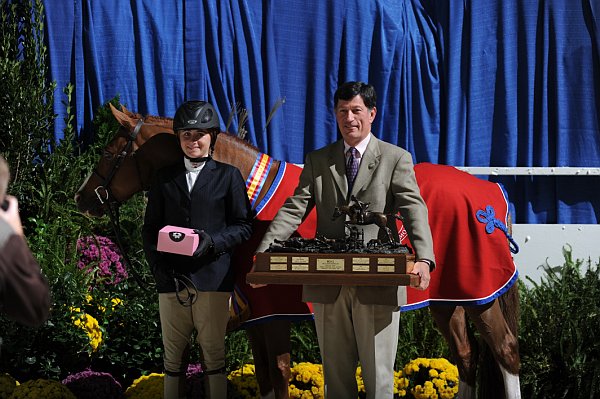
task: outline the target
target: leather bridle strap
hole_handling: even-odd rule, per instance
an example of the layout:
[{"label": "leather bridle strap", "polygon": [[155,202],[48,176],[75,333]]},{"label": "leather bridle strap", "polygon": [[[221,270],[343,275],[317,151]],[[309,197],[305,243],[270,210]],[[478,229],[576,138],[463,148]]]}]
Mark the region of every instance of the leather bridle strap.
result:
[{"label": "leather bridle strap", "polygon": [[[103,184],[95,189],[96,194],[101,204],[106,205],[107,212],[116,237],[116,243],[125,262],[127,268],[132,274],[135,280],[142,289],[147,289],[147,285],[142,280],[136,269],[132,267],[132,264],[124,248],[120,232],[119,203],[118,201],[110,201],[111,197],[114,198],[110,192],[110,183],[127,155],[130,151],[136,138],[139,133],[144,122],[142,117],[138,121],[133,131],[129,134],[127,143],[117,157],[109,175],[104,180]],[[106,197],[104,202],[100,193],[100,189],[104,190]]]},{"label": "leather bridle strap", "polygon": [[117,156],[109,174],[104,179],[96,170],[92,171],[103,180],[102,184],[98,186],[94,190],[99,201],[103,205],[110,202],[111,197],[115,199],[110,190],[110,184],[115,175],[131,149],[135,140],[141,129],[144,123],[144,119],[140,117],[133,131],[128,135],[126,144],[121,152]]}]

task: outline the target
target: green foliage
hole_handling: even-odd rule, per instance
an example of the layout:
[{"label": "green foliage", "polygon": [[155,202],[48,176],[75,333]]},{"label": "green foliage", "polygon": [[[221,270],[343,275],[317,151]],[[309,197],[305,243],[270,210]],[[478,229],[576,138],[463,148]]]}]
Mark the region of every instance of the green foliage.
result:
[{"label": "green foliage", "polygon": [[11,193],[19,198],[21,213],[27,215],[35,214],[33,208],[37,199],[31,195],[41,173],[40,166],[49,156],[52,135],[50,129],[55,117],[52,110],[55,83],[47,81],[47,50],[43,41],[43,6],[41,0],[31,1],[0,1],[0,77],[0,152],[8,161],[12,176]]},{"label": "green foliage", "polygon": [[[44,378],[61,379],[70,374],[91,366],[98,371],[108,371],[125,384],[144,373],[162,370],[162,352],[156,294],[152,288],[138,286],[132,278],[118,286],[104,287],[95,284],[77,265],[79,258],[76,245],[78,238],[95,234],[109,236],[114,233],[107,217],[92,218],[79,212],[73,199],[74,194],[99,158],[103,147],[116,133],[118,126],[107,105],[99,109],[94,120],[95,142],[84,151],[74,134],[70,103],[73,89],[70,85],[65,89],[67,113],[67,126],[63,139],[57,142],[47,139],[50,135],[49,125],[43,130],[31,130],[29,136],[33,142],[52,143],[52,151],[41,151],[30,145],[3,146],[8,160],[36,160],[32,173],[19,181],[15,179],[8,189],[19,198],[20,204],[27,203],[27,212],[21,213],[30,246],[49,282],[52,294],[52,310],[50,320],[38,329],[26,328],[1,317],[4,344],[0,367],[19,379]],[[123,241],[134,266],[145,282],[150,280],[142,251],[140,226],[144,208],[143,195],[138,195],[121,207]],[[102,341],[96,352],[92,350],[85,330],[74,325],[75,308],[95,318],[102,333]],[[110,307],[114,298],[121,299],[124,306]],[[118,99],[112,99],[112,103],[118,106]]]},{"label": "green foliage", "polygon": [[[249,342],[245,330],[241,329],[238,329],[227,334],[225,343],[226,347],[226,368],[230,371],[238,368],[247,363],[251,363],[252,359],[252,355]],[[191,361],[193,362],[199,357],[196,357]]]},{"label": "green foliage", "polygon": [[565,258],[565,264],[557,267],[545,266],[546,275],[539,284],[531,281],[532,287],[521,286],[520,348],[522,365],[522,386],[523,397],[532,398],[590,398],[600,396],[600,268],[597,262],[594,267],[590,261],[573,260],[571,250],[566,247],[563,251]]},{"label": "green foliage", "polygon": [[292,350],[291,357],[294,362],[308,362],[317,364],[321,363],[321,358],[314,322],[312,321],[304,321],[292,324],[291,335],[291,344]]},{"label": "green foliage", "polygon": [[400,319],[400,332],[396,362],[397,367],[406,364],[412,360],[420,357],[431,358],[449,358],[449,352],[446,344],[436,327],[427,307],[419,309],[402,313]]},{"label": "green foliage", "polygon": [[116,286],[98,286],[92,294],[94,300],[87,312],[95,316],[101,324],[104,335],[103,344],[98,353],[93,355],[91,361],[92,369],[96,371],[103,371],[111,374],[126,386],[141,375],[156,372],[162,372],[162,360],[163,352],[160,331],[158,307],[158,296],[154,293],[146,292],[134,283],[127,283]]}]

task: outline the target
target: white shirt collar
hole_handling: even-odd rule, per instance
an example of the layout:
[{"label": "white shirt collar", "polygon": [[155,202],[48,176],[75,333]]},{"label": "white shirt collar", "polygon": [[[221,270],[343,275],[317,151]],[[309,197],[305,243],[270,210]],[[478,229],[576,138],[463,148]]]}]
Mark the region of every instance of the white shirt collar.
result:
[{"label": "white shirt collar", "polygon": [[[355,146],[354,146],[359,152],[362,158],[363,154],[364,154],[369,143],[372,135],[372,133],[369,133],[362,141]],[[344,154],[348,153],[347,152],[351,147],[352,146],[348,145],[344,140]]]},{"label": "white shirt collar", "polygon": [[185,167],[188,172],[198,173],[204,166],[206,162],[193,162],[188,159],[189,158],[184,157],[184,163]]}]

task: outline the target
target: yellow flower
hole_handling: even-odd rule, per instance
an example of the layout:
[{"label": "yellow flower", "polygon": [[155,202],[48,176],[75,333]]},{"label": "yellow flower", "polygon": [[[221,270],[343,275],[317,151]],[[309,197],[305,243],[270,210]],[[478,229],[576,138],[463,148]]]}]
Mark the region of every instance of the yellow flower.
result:
[{"label": "yellow flower", "polygon": [[458,391],[458,371],[456,367],[445,359],[441,358],[437,359],[433,359],[417,358],[408,363],[403,370],[406,377],[406,386],[397,388],[399,390],[404,389],[408,391],[417,399],[452,399],[456,398]]},{"label": "yellow flower", "polygon": [[290,398],[298,399],[305,398],[309,399],[322,398],[324,397],[324,384],[322,366],[306,362],[295,364],[294,365],[291,370],[292,375],[290,383]]},{"label": "yellow flower", "polygon": [[119,298],[114,298],[112,299],[111,300],[112,304],[112,308],[113,310],[118,306],[122,304],[124,302]]},{"label": "yellow flower", "polygon": [[81,329],[87,334],[91,348],[91,352],[96,352],[98,349],[102,341],[102,332],[99,325],[97,320],[92,316],[86,313],[82,313],[79,308],[70,307],[71,311],[76,314],[71,317],[74,325]]},{"label": "yellow flower", "polygon": [[244,364],[242,367],[229,373],[228,379],[235,390],[239,397],[246,399],[260,399],[260,393],[255,374],[255,368],[253,364]]},{"label": "yellow flower", "polygon": [[[410,362],[401,370],[394,372],[394,399],[404,398],[408,395],[418,399],[455,399],[458,391],[458,372],[455,366],[450,363],[445,359],[433,359],[419,358]],[[324,399],[324,383],[322,365],[303,362],[292,365],[289,389],[289,398],[294,399]],[[232,371],[227,378],[235,388],[239,398],[260,398],[259,392],[254,373],[254,366],[246,364],[239,369]],[[358,389],[357,396],[364,397],[366,396],[361,366],[356,369],[356,378]],[[416,384],[419,378],[424,380]]]},{"label": "yellow flower", "polygon": [[138,399],[162,399],[164,390],[164,374],[160,373],[152,373],[146,376],[142,376],[132,382],[132,384],[125,390],[125,398]]}]

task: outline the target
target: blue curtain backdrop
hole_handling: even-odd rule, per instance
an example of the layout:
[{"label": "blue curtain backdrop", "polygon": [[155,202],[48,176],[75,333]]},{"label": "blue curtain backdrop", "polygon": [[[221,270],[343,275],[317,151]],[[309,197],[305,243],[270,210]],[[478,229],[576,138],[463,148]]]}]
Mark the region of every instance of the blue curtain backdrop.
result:
[{"label": "blue curtain backdrop", "polygon": [[[600,167],[600,0],[493,0],[489,1],[381,0],[261,0],[149,0],[79,1],[44,0],[51,76],[57,83],[55,110],[58,115],[55,136],[62,137],[64,111],[62,88],[73,82],[77,130],[84,140],[93,140],[91,121],[97,108],[116,95],[132,110],[145,114],[172,116],[180,103],[187,99],[207,99],[219,109],[223,130],[232,104],[239,103],[249,111],[248,139],[263,151],[285,161],[303,164],[305,153],[339,138],[333,113],[333,93],[339,84],[348,80],[370,81],[378,90],[378,112],[373,131],[376,136],[410,150],[416,161],[463,166],[563,166]],[[504,177],[493,178],[504,183],[515,206],[517,223],[597,223],[600,216],[599,177]],[[282,98],[284,103],[266,127],[270,108]],[[235,120],[230,130],[239,128]]]}]

